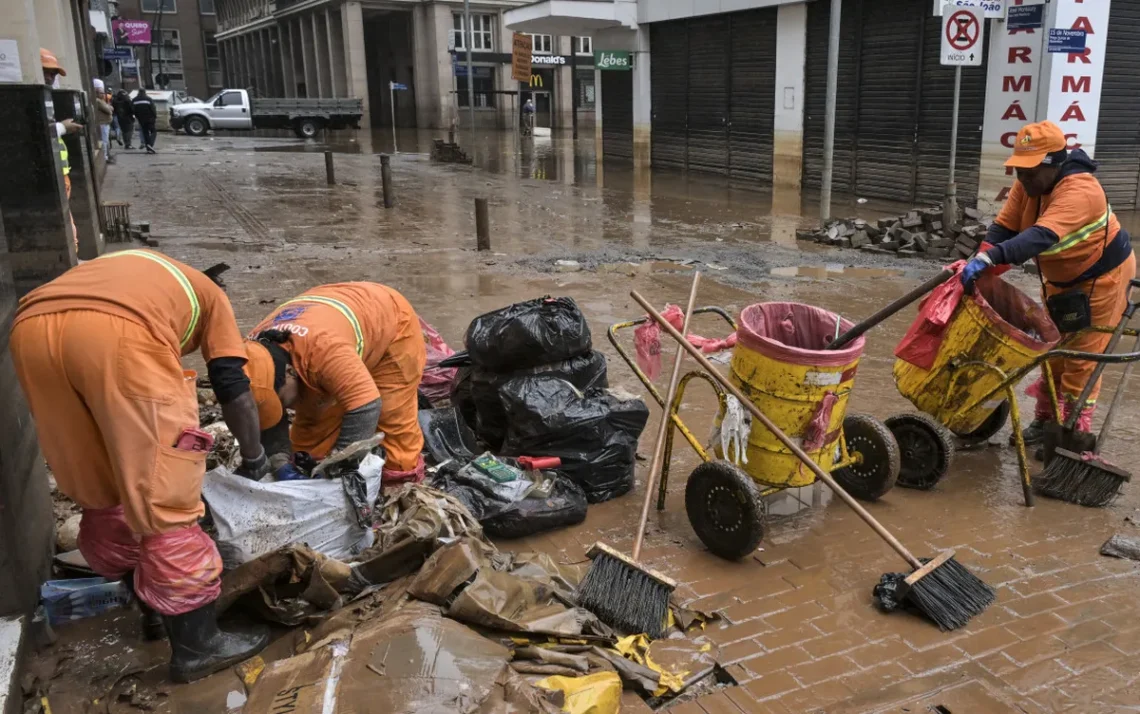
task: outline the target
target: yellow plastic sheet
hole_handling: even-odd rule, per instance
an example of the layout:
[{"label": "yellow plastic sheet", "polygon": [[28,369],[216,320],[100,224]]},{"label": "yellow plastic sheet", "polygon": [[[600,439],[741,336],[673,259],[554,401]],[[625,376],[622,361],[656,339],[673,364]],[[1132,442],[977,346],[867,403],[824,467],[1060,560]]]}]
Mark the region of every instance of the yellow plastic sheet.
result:
[{"label": "yellow plastic sheet", "polygon": [[563,692],[565,699],[562,710],[571,714],[619,714],[622,692],[622,683],[620,678],[615,672],[600,672],[595,674],[582,677],[574,677],[552,676],[537,682],[536,686],[546,689]]},{"label": "yellow plastic sheet", "polygon": [[689,672],[682,672],[674,673],[657,664],[649,657],[650,639],[645,633],[632,635],[619,639],[614,647],[625,657],[658,673],[660,677],[658,689],[654,692],[654,696],[661,696],[668,692],[679,693],[684,687],[684,679]]}]

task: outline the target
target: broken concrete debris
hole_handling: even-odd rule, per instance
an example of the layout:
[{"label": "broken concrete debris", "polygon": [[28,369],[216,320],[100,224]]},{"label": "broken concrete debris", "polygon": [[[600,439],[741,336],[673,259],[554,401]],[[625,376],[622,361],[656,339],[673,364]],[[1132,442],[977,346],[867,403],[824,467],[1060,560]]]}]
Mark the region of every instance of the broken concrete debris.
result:
[{"label": "broken concrete debris", "polygon": [[966,208],[956,222],[949,226],[944,226],[942,209],[938,207],[911,210],[899,216],[879,219],[873,224],[862,219],[842,219],[831,222],[821,228],[797,230],[797,240],[810,241],[835,247],[847,247],[874,253],[892,253],[901,256],[924,257],[955,260],[969,258],[984,238],[990,222],[976,208]]},{"label": "broken concrete debris", "polygon": [[449,142],[442,139],[434,139],[431,154],[432,161],[447,163],[472,164],[472,160],[461,148],[456,142]]}]

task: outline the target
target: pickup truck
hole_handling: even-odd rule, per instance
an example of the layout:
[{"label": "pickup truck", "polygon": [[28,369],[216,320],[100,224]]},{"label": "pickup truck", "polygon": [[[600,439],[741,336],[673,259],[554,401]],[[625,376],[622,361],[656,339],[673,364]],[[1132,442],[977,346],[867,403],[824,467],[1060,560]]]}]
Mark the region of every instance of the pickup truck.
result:
[{"label": "pickup truck", "polygon": [[363,112],[362,100],[349,98],[252,98],[248,91],[243,89],[224,89],[206,101],[177,104],[171,107],[171,125],[174,130],[183,130],[190,136],[205,136],[210,129],[227,130],[248,130],[264,128],[291,128],[300,138],[313,138],[324,128],[340,129],[352,126],[357,128]]}]

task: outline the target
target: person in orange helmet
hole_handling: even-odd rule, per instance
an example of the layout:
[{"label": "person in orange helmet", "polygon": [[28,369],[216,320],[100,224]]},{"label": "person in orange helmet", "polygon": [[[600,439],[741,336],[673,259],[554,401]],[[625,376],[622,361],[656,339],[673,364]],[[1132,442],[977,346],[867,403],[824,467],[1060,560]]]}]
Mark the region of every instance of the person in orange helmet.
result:
[{"label": "person in orange helmet", "polygon": [[[1026,125],[1018,132],[1012,157],[1005,163],[1016,170],[1017,179],[1002,209],[987,232],[986,242],[992,245],[967,263],[960,277],[969,289],[978,275],[996,265],[1019,264],[1031,259],[1036,260],[1043,288],[1043,298],[1064,337],[1090,326],[1114,326],[1120,321],[1129,297],[1130,283],[1136,275],[1136,260],[1128,232],[1120,225],[1095,174],[1098,165],[1081,149],[1068,150],[1065,136],[1057,124],[1048,121]],[[1059,358],[1049,362],[1058,396],[1062,401],[1062,419],[1069,418],[1096,365],[1092,362]],[[1037,397],[1034,421],[1024,430],[1026,444],[1041,444],[1047,424],[1055,419],[1044,375],[1029,391]],[[1103,353],[1111,336],[1100,332],[1086,332],[1067,344],[1070,349],[1090,353]],[[1077,422],[1078,429],[1089,431],[1100,385],[1098,380]]]},{"label": "person in orange helmet", "polygon": [[213,605],[220,593],[221,559],[214,543],[197,524],[204,511],[201,492],[210,437],[199,429],[196,375],[182,368],[181,358],[200,349],[225,420],[241,445],[242,475],[257,479],[268,473],[268,461],[259,439],[257,408],[244,373],[244,343],[225,292],[206,275],[155,251],[123,250],[88,261],[28,293],[19,303],[9,340],[15,370],[35,420],[41,449],[60,489],[83,509],[78,546],[91,568],[108,579],[123,579],[138,597],[148,638],[161,638],[163,627],[171,642],[170,675],[176,681],[191,681],[250,657],[268,643],[266,632],[238,635],[219,630]]},{"label": "person in orange helmet", "polygon": [[[418,391],[426,361],[426,349],[418,317],[409,302],[396,290],[376,283],[357,282],[318,286],[280,305],[253,330],[246,344],[247,372],[260,415],[263,441],[276,466],[282,453],[306,452],[318,460],[352,443],[383,431],[386,456],[383,478],[386,484],[424,478],[423,437],[418,421]],[[290,429],[284,409],[295,408],[295,418]]]},{"label": "person in orange helmet", "polygon": [[[66,145],[62,137],[66,134],[73,134],[80,133],[83,129],[82,125],[70,119],[55,123],[55,135],[59,146],[66,196],[70,202],[71,190],[69,154]],[[45,48],[40,48],[40,55],[44,82],[48,87],[59,88],[59,77],[66,76],[66,72],[54,54]],[[78,234],[69,206],[68,211],[68,220],[71,227],[73,242],[78,253]]]}]

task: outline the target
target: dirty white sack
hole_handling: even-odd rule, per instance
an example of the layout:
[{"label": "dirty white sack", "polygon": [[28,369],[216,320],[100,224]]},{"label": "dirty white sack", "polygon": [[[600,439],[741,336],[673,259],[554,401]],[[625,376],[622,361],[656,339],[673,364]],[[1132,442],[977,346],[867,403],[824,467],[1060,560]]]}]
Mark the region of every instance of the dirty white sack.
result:
[{"label": "dirty white sack", "polygon": [[[307,479],[279,482],[255,482],[236,475],[222,466],[205,474],[202,492],[212,514],[218,535],[217,544],[225,568],[230,569],[289,544],[302,543],[323,554],[342,561],[350,561],[373,543],[373,531],[358,526],[340,479]],[[365,480],[369,503],[374,503],[379,496],[384,458],[370,453],[362,461],[359,470]]]}]

